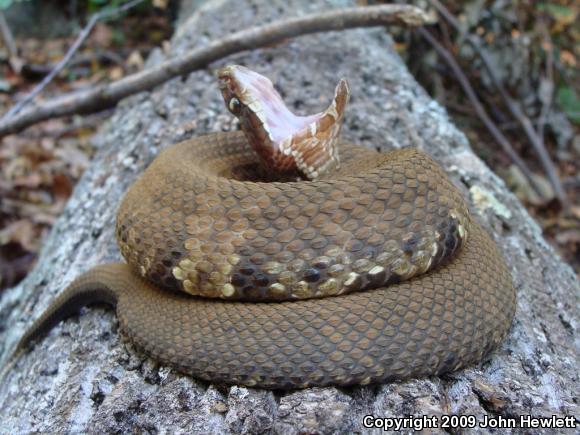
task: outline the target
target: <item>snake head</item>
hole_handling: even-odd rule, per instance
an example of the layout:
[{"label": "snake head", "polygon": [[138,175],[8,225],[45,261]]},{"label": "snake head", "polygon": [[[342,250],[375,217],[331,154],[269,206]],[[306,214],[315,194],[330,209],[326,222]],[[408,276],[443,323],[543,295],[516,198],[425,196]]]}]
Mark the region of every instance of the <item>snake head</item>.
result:
[{"label": "snake head", "polygon": [[344,116],[344,111],[349,98],[349,89],[346,80],[341,79],[336,87],[334,97],[330,105],[325,111],[309,116],[297,116],[289,110],[269,79],[245,67],[237,65],[232,65],[219,69],[218,74],[220,89],[227,107],[239,120],[243,131],[250,144],[271,171],[281,174],[300,172],[308,179],[313,180],[338,167],[340,163],[337,144]]}]

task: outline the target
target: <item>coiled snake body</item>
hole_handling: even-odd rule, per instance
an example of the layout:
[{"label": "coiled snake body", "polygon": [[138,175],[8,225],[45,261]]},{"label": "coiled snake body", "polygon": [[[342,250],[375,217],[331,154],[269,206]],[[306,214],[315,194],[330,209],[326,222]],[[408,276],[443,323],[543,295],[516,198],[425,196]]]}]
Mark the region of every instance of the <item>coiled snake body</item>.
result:
[{"label": "coiled snake body", "polygon": [[[310,117],[293,117],[280,108],[277,94],[266,79],[242,67],[230,67],[220,71],[221,87],[229,109],[241,118],[244,133],[220,133],[177,144],[163,151],[128,192],[119,210],[117,228],[119,247],[128,264],[110,264],[96,267],[75,280],[49,307],[20,341],[21,349],[82,305],[100,300],[115,305],[122,330],[138,348],[163,363],[202,379],[269,388],[298,388],[310,386],[360,384],[444,373],[482,360],[499,344],[507,332],[515,309],[515,292],[501,256],[487,234],[471,219],[461,196],[436,163],[424,154],[411,149],[381,154],[348,145],[336,145],[349,88],[341,81],[329,110]],[[282,174],[277,181],[259,182],[273,177],[272,167]],[[299,172],[316,181],[293,181]]]}]

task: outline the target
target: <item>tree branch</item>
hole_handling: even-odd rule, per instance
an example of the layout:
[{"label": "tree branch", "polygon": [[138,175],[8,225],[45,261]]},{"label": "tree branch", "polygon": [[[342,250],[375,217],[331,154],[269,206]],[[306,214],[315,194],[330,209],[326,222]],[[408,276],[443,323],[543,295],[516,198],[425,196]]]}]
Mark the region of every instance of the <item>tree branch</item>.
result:
[{"label": "tree branch", "polygon": [[277,21],[273,23],[241,31],[211,43],[205,47],[192,50],[187,55],[169,60],[155,67],[126,77],[120,80],[85,91],[66,95],[41,104],[9,119],[0,121],[0,137],[8,134],[17,132],[29,126],[44,120],[76,113],[85,113],[94,112],[111,106],[127,96],[150,89],[176,76],[183,75],[204,67],[210,63],[235,53],[263,46],[289,38],[312,33],[341,30],[350,28],[379,26],[390,24],[401,24],[416,26],[432,22],[432,18],[419,8],[405,5],[382,5],[376,6],[347,8],[321,13],[316,13],[297,18]]},{"label": "tree branch", "polygon": [[4,13],[0,9],[0,32],[3,41],[8,51],[10,65],[13,71],[19,73],[22,66],[22,61],[18,54],[18,49],[15,42],[12,32],[6,20]]},{"label": "tree branch", "polygon": [[545,130],[545,125],[551,110],[554,94],[554,73],[553,69],[554,59],[554,49],[552,40],[546,24],[542,19],[539,26],[544,37],[544,45],[543,47],[546,54],[545,67],[545,72],[546,76],[543,88],[545,88],[540,90],[540,98],[542,105],[536,128],[537,134],[542,143],[544,142]]},{"label": "tree branch", "polygon": [[530,120],[525,113],[521,110],[520,106],[507,92],[503,86],[486,54],[482,49],[481,41],[479,37],[465,32],[459,22],[439,0],[429,0],[429,2],[449,24],[451,24],[460,34],[464,35],[466,39],[475,50],[481,59],[485,68],[491,79],[495,87],[502,97],[506,105],[514,117],[520,124],[524,132],[535,150],[546,173],[556,196],[565,209],[569,209],[569,203],[563,188],[555,166],[548,153],[543,142],[536,132]]},{"label": "tree branch", "polygon": [[451,69],[456,77],[479,117],[496,141],[525,176],[536,193],[541,197],[543,197],[541,190],[532,175],[532,173],[525,163],[515,151],[508,140],[497,127],[478,98],[469,81],[450,52],[444,48],[428,30],[421,28],[417,31],[435,50],[445,61]]},{"label": "tree branch", "polygon": [[[123,56],[126,54],[105,50],[96,50],[89,53],[85,53],[77,54],[67,65],[69,70],[70,70],[76,67],[96,62],[104,64],[113,64],[125,69],[124,60]],[[57,64],[43,64],[25,63],[22,68],[21,75],[28,79],[42,79],[52,72],[56,65]]]},{"label": "tree branch", "polygon": [[87,24],[82,30],[73,44],[69,49],[64,57],[59,61],[51,72],[28,94],[18,103],[14,105],[11,109],[2,116],[0,123],[8,121],[39,94],[43,91],[48,84],[62,71],[90,34],[96,23],[102,19],[108,18],[112,16],[128,10],[138,4],[143,2],[143,0],[133,0],[113,9],[108,9],[98,13],[93,14]]}]

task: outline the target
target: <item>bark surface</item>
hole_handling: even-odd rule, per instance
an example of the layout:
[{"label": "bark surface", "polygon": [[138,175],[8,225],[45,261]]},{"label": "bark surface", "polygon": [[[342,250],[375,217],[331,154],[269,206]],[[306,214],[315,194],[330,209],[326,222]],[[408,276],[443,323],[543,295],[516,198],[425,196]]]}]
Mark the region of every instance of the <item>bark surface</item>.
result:
[{"label": "bark surface", "polygon": [[[65,211],[47,239],[36,268],[22,284],[5,292],[0,301],[0,351],[4,357],[28,326],[75,276],[95,265],[121,259],[114,238],[114,221],[120,199],[128,187],[164,146],[204,133],[237,129],[237,122],[224,108],[214,74],[217,68],[228,63],[244,64],[271,78],[291,108],[303,114],[316,112],[327,106],[338,78],[347,77],[353,94],[342,135],[358,143],[381,149],[415,146],[435,156],[466,195],[473,213],[495,239],[506,260],[518,292],[518,308],[508,339],[487,363],[451,375],[399,383],[349,388],[319,388],[286,392],[213,385],[181,375],[137,353],[118,333],[118,324],[112,309],[90,308],[58,325],[33,351],[21,357],[4,378],[0,390],[0,433],[129,433],[331,433],[364,432],[363,417],[370,414],[379,417],[473,415],[482,419],[503,417],[569,415],[578,416],[579,356],[578,322],[579,284],[574,273],[542,238],[541,230],[500,179],[474,155],[464,135],[454,126],[441,106],[432,100],[414,80],[394,50],[391,38],[384,29],[364,29],[307,36],[228,58],[205,69],[123,101],[95,140],[99,152],[79,183]],[[168,53],[155,52],[148,61],[153,64],[168,56],[176,56],[232,31],[277,19],[340,6],[352,6],[355,1],[306,1],[211,0],[199,6],[199,2],[190,0],[195,8],[185,8]],[[475,427],[466,433],[489,432],[487,428]],[[432,433],[456,432],[439,426]]]}]

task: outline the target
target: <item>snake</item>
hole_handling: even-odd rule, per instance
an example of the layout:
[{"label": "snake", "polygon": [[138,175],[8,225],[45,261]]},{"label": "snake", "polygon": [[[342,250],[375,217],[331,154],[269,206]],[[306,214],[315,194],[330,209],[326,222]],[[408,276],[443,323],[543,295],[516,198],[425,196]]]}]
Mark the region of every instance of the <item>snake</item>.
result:
[{"label": "snake", "polygon": [[382,152],[344,142],[339,137],[350,92],[347,82],[341,78],[328,109],[311,116],[298,116],[288,109],[270,79],[242,65],[229,65],[218,70],[219,87],[228,110],[238,118],[242,131],[214,133],[173,144],[162,151],[126,193],[117,213],[116,236],[124,262],[96,266],[75,279],[49,306],[24,334],[15,349],[28,349],[60,321],[78,312],[85,304],[104,303],[115,307],[120,329],[137,350],[165,365],[201,380],[269,389],[294,389],[318,386],[363,385],[439,375],[485,361],[506,337],[514,314],[517,296],[507,266],[491,237],[472,217],[461,192],[449,179],[442,168],[427,154],[412,148]]}]

